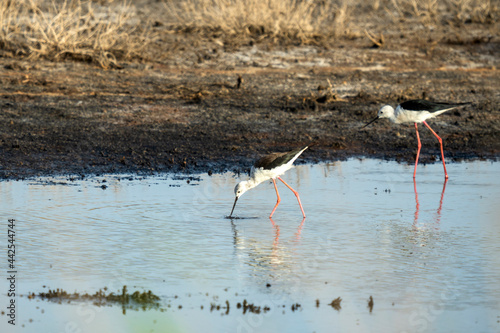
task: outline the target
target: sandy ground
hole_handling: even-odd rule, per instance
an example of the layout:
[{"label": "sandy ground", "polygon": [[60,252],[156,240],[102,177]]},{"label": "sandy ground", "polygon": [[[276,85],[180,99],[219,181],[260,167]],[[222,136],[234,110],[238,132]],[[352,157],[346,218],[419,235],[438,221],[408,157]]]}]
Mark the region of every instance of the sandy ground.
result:
[{"label": "sandy ground", "polygon": [[[445,156],[453,160],[476,159],[498,159],[500,150],[500,38],[484,27],[471,24],[455,29],[451,35],[445,26],[441,29],[403,32],[396,30],[386,33],[384,46],[376,49],[368,38],[342,38],[328,47],[304,45],[278,45],[268,42],[235,44],[231,47],[216,38],[202,39],[198,36],[186,34],[166,34],[157,51],[166,55],[160,60],[124,63],[121,69],[104,70],[92,64],[73,62],[30,61],[18,58],[0,57],[0,178],[17,179],[42,175],[69,174],[77,177],[106,173],[207,172],[246,171],[257,156],[274,151],[285,151],[313,142],[314,146],[302,155],[301,162],[331,161],[353,157],[374,157],[412,163],[417,149],[414,125],[393,125],[386,119],[359,131],[360,127],[374,117],[381,105],[417,98],[451,102],[473,102],[471,106],[444,114],[428,122],[444,140]],[[421,126],[421,163],[439,162],[439,143],[427,129]]]}]

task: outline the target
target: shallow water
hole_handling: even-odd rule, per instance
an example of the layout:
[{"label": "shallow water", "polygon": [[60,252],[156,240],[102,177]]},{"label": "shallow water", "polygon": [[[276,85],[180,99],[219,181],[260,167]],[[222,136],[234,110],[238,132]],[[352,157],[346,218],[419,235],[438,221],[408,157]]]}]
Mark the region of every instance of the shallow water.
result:
[{"label": "shallow water", "polygon": [[[484,162],[452,163],[447,166],[450,180],[444,184],[441,164],[419,166],[416,183],[412,181],[413,166],[375,160],[351,160],[329,164],[300,165],[282,177],[300,193],[307,217],[304,221],[295,197],[283,184],[278,184],[282,201],[271,221],[268,216],[277,200],[272,183],[266,182],[242,196],[235,209],[236,220],[227,219],[234,199],[233,188],[239,179],[233,174],[187,177],[164,176],[144,178],[116,176],[70,181],[65,178],[0,182],[2,222],[1,245],[6,250],[7,219],[16,219],[16,247],[17,291],[25,296],[16,298],[18,309],[15,329],[7,323],[8,317],[0,315],[0,331],[119,332],[175,332],[198,331],[259,332],[283,331],[318,332],[344,331],[425,332],[500,332],[500,163]],[[104,287],[117,292],[124,284],[131,290],[151,290],[160,297],[162,310],[124,311],[120,306],[100,307],[84,302],[69,304],[27,299],[26,294],[60,288],[70,292],[93,292]],[[246,314],[236,305],[245,301],[269,310]],[[0,301],[3,310],[8,303],[6,279],[2,278]],[[338,297],[342,299],[339,311],[328,305]],[[371,313],[368,304],[370,295],[374,302]],[[7,265],[3,265],[2,276],[7,276]]]}]

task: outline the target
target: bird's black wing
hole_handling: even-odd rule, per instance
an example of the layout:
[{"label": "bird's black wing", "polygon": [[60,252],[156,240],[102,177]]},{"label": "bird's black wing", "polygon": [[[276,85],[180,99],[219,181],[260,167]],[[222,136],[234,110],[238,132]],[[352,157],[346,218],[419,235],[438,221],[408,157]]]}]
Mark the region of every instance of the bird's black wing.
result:
[{"label": "bird's black wing", "polygon": [[435,102],[424,100],[411,100],[401,103],[400,105],[404,110],[417,111],[427,111],[431,113],[439,111],[453,108],[470,104],[472,103],[453,103]]},{"label": "bird's black wing", "polygon": [[283,153],[273,153],[265,156],[259,159],[254,165],[255,168],[262,168],[268,170],[278,167],[287,163],[291,160],[300,152],[305,148],[299,148],[292,151]]}]

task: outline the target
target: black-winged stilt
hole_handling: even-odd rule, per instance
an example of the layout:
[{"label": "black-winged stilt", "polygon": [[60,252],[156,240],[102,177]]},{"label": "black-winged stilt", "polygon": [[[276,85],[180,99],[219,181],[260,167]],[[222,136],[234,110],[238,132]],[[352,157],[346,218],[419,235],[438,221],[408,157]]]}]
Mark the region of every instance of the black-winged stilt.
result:
[{"label": "black-winged stilt", "polygon": [[277,196],[277,202],[269,217],[272,217],[281,200],[276,184],[276,179],[278,179],[286,185],[296,196],[304,218],[306,217],[302,206],[298,192],[296,191],[279,177],[291,168],[294,162],[308,147],[307,145],[306,147],[283,153],[273,153],[260,158],[253,166],[251,170],[249,181],[243,181],[236,185],[234,190],[235,194],[235,200],[229,217],[232,217],[234,209],[238,200],[246,191],[255,187],[261,183],[269,179],[273,181]]},{"label": "black-winged stilt", "polygon": [[442,140],[431,127],[427,124],[426,120],[437,116],[447,111],[463,106],[471,104],[472,103],[452,103],[434,102],[423,100],[411,100],[402,103],[397,106],[395,110],[391,105],[383,105],[378,112],[378,116],[360,129],[364,128],[379,119],[386,118],[397,124],[414,122],[415,126],[418,143],[418,147],[415,164],[413,178],[415,178],[421,146],[417,123],[423,123],[434,134],[440,143],[441,155],[446,180],[448,177],[444,157]]}]

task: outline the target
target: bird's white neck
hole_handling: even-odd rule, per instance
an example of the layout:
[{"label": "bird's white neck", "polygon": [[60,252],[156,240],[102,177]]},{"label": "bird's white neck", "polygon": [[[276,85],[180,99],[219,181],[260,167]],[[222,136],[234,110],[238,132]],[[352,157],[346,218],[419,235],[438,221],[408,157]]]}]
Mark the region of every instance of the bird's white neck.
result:
[{"label": "bird's white neck", "polygon": [[250,178],[249,180],[241,182],[244,184],[245,190],[246,191],[251,189],[255,187],[261,183],[263,181],[256,180],[258,179]]}]

